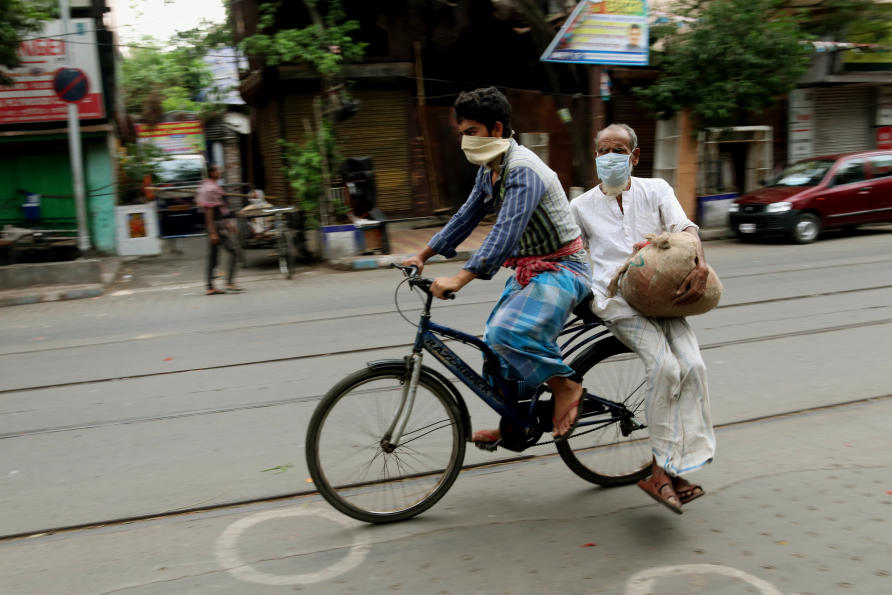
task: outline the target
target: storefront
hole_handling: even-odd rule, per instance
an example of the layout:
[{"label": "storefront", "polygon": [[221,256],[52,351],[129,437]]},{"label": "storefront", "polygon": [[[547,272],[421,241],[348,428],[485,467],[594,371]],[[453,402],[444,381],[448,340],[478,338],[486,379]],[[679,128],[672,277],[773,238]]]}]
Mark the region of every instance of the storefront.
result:
[{"label": "storefront", "polygon": [[[0,136],[0,226],[9,225],[77,233],[77,220],[67,134],[57,133],[8,136]],[[110,134],[107,124],[82,129],[82,142],[84,181],[90,235],[94,248],[106,252],[115,252],[114,208],[115,204],[115,183]],[[24,208],[25,203],[37,208]]]}]

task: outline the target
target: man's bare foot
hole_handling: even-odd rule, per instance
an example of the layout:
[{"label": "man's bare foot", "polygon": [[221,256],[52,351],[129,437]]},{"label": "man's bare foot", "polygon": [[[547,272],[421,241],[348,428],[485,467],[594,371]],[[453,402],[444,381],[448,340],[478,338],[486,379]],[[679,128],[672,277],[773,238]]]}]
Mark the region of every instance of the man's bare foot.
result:
[{"label": "man's bare foot", "polygon": [[581,385],[566,378],[553,378],[548,382],[552,389],[554,402],[553,423],[553,436],[557,438],[566,436],[574,426],[577,420],[582,396],[584,391]]},{"label": "man's bare foot", "polygon": [[471,441],[477,443],[493,443],[497,442],[501,439],[500,430],[498,429],[486,429],[473,432]]}]

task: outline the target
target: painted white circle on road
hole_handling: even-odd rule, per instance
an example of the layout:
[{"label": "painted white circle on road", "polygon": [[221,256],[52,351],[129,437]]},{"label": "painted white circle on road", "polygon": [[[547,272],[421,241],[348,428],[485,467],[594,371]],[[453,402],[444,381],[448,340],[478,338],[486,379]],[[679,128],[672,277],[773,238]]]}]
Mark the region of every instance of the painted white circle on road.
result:
[{"label": "painted white circle on road", "polygon": [[654,588],[657,579],[671,577],[691,575],[717,574],[741,580],[756,588],[764,595],[783,595],[779,590],[769,583],[759,578],[749,574],[741,570],[725,566],[708,564],[689,564],[658,567],[642,571],[630,578],[627,584],[626,595],[649,595],[656,592]]},{"label": "painted white circle on road", "polygon": [[246,530],[258,524],[272,519],[305,516],[319,517],[331,520],[348,528],[353,528],[357,525],[330,509],[313,509],[302,506],[280,510],[266,511],[249,516],[233,523],[218,538],[215,548],[215,553],[221,566],[236,578],[248,582],[269,585],[302,585],[315,583],[331,579],[356,567],[364,560],[372,545],[355,542],[349,546],[349,552],[343,559],[328,567],[311,573],[287,575],[278,575],[260,572],[239,557],[237,546],[238,539]]}]

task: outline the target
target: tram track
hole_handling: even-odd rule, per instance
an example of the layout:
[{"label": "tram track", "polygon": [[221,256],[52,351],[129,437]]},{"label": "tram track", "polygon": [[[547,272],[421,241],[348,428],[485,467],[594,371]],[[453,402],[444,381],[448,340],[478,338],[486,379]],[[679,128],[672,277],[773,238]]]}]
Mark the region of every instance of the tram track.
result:
[{"label": "tram track", "polygon": [[[67,533],[115,527],[140,522],[168,519],[234,509],[246,506],[268,504],[280,501],[317,495],[319,491],[311,488],[299,491],[197,506],[186,507],[164,511],[65,525],[7,534],[0,534],[0,543]],[[883,402],[892,399],[892,394],[883,394],[836,403],[815,406],[728,422],[714,425],[717,431],[725,429],[802,416]],[[462,472],[480,468],[497,467],[559,456],[555,451],[542,454],[521,455],[495,461],[462,465]]]},{"label": "tram track", "polygon": [[[0,433],[0,440],[14,439],[36,435],[93,429],[104,427],[156,422],[207,415],[213,415],[318,401],[325,395],[316,394],[290,398],[213,408],[205,408],[158,415],[133,417],[99,422],[49,427],[17,432]],[[401,348],[410,349],[413,344],[407,343],[397,345],[291,357],[174,371],[169,371],[94,380],[87,380],[28,388],[2,390],[0,394],[31,391],[54,388],[63,388],[117,381],[135,380],[154,377],[214,370],[229,369],[248,366],[304,360],[316,358],[361,353],[372,353],[376,351]],[[892,318],[831,326],[814,329],[781,333],[716,342],[701,345],[702,351],[755,343],[848,330],[859,328],[892,324]],[[449,377],[450,382],[457,382],[457,378]]]},{"label": "tram track", "polygon": [[[332,315],[236,326],[226,326],[210,329],[181,330],[164,333],[152,333],[130,337],[123,337],[94,341],[86,341],[75,344],[0,352],[0,359],[7,356],[24,355],[57,351],[122,344],[168,338],[201,335],[209,335],[274,328],[340,321],[356,320],[396,314],[393,308],[356,313]],[[892,288],[892,284],[883,284],[875,286],[828,291],[724,304],[718,305],[717,310],[821,297],[826,297]],[[853,263],[831,264],[798,268],[787,268],[771,271],[723,275],[722,279],[726,282],[735,279],[745,279],[770,275],[784,275],[798,273],[813,273],[820,270],[842,268],[854,266],[867,266],[892,262],[892,259],[878,259]],[[465,308],[494,304],[496,299],[488,298],[480,300],[465,300],[449,304],[449,308]],[[420,312],[420,307],[401,308],[406,315]]]},{"label": "tram track", "polygon": [[[158,333],[100,341],[84,342],[76,344],[14,351],[0,352],[0,362],[3,357],[29,355],[59,351],[96,347],[194,335],[209,335],[290,326],[341,321],[396,314],[394,309],[287,321],[209,329]],[[721,304],[715,308],[719,310],[826,297],[882,290],[892,289],[892,283],[875,286],[809,293],[797,295]],[[463,308],[495,304],[493,299],[468,301],[449,304],[449,308]],[[405,346],[403,343],[391,346],[377,346],[352,350],[346,350],[320,355],[329,355]],[[418,307],[400,308],[404,314],[411,315],[421,311]],[[280,361],[279,359],[248,361],[247,365]],[[297,358],[314,357],[313,356],[290,356],[280,360],[286,361]],[[0,389],[0,393],[9,392],[10,389]],[[107,380],[117,380],[122,378],[115,377]]]},{"label": "tram track", "polygon": [[[261,359],[217,365],[115,376],[104,377],[67,382],[0,389],[0,395],[22,392],[79,386],[94,384],[192,373],[278,363],[291,362],[311,359],[410,348],[412,343],[403,341],[402,343],[338,350],[326,352]],[[702,350],[719,348],[731,345],[773,340],[796,336],[833,332],[853,328],[889,324],[892,320],[887,318],[877,320],[780,333],[711,343],[701,345]],[[883,286],[826,292],[781,298],[774,298],[721,306],[717,308],[732,308],[830,296],[892,288],[892,284]],[[4,356],[17,354],[0,354],[0,362]],[[482,334],[477,334],[478,338],[482,338]]]}]

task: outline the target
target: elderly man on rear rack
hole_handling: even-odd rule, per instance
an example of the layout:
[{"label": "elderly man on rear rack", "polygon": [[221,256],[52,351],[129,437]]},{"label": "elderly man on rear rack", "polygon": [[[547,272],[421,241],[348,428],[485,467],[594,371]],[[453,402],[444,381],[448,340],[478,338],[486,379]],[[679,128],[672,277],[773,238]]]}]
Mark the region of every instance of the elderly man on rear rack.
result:
[{"label": "elderly man on rear rack", "polygon": [[642,359],[647,375],[647,419],[653,456],[651,476],[639,482],[639,486],[653,498],[680,515],[683,505],[703,495],[705,490],[680,476],[711,462],[715,451],[715,438],[711,418],[705,367],[696,337],[685,318],[649,318],[634,310],[620,294],[609,298],[607,289],[614,272],[635,252],[644,245],[646,233],[687,232],[697,238],[697,263],[676,292],[675,302],[679,304],[694,302],[704,294],[708,272],[697,226],[688,219],[669,184],[662,179],[631,177],[632,167],[638,164],[640,152],[634,130],[625,124],[613,124],[600,131],[595,141],[597,155],[596,164],[600,184],[572,201],[571,210],[582,232],[592,260],[593,311],[614,335]]}]

